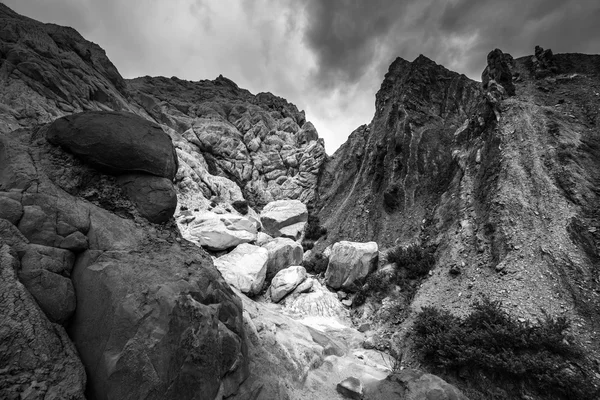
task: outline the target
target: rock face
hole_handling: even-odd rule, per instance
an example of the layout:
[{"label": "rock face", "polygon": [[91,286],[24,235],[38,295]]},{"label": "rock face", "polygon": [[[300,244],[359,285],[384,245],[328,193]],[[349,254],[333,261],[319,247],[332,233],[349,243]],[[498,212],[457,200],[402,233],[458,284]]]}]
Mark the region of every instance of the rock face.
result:
[{"label": "rock face", "polygon": [[269,281],[281,270],[294,265],[301,265],[303,256],[302,246],[298,243],[288,238],[275,238],[262,245],[268,252],[267,274],[265,278]]},{"label": "rock face", "polygon": [[215,265],[227,282],[238,289],[245,294],[252,296],[256,295],[261,291],[265,281],[267,269],[268,251],[264,248],[244,243],[239,245],[231,252],[214,260]]},{"label": "rock face", "polygon": [[398,57],[390,66],[375,100],[375,115],[371,123],[357,128],[331,158],[326,161],[319,185],[318,217],[328,231],[327,243],[346,240],[363,242],[373,240],[381,246],[391,245],[397,240],[410,242],[421,228],[422,221],[430,216],[430,205],[436,203],[450,182],[457,166],[452,154],[452,146],[455,131],[461,127],[476,104],[480,89],[478,84],[461,75],[450,71],[421,55],[411,63]]},{"label": "rock face", "polygon": [[[3,261],[8,251],[20,256],[21,261],[2,262],[3,280],[3,310],[11,324],[3,324],[0,355],[12,368],[1,372],[2,389],[26,397],[28,393],[38,393],[40,398],[81,398],[86,385],[81,362],[87,371],[86,397],[95,399],[160,397],[190,399],[200,394],[212,400],[219,392],[226,396],[235,392],[248,373],[241,304],[202,249],[181,239],[178,229],[172,220],[162,225],[151,224],[137,214],[136,205],[126,197],[116,177],[103,174],[46,140],[47,125],[34,130],[25,129],[0,136],[0,197],[9,198],[19,203],[22,216],[13,223],[0,219],[0,240],[10,248],[3,247]],[[49,321],[67,323],[76,352],[61,326]],[[28,290],[14,279],[15,271]]]},{"label": "rock face", "polygon": [[291,228],[289,234],[303,228],[308,218],[308,214],[306,205],[300,201],[296,200],[278,200],[270,203],[266,205],[261,213],[261,221],[265,232],[274,237],[282,236],[282,229],[285,233],[285,228]]},{"label": "rock face", "polygon": [[306,270],[301,266],[291,266],[278,272],[273,279],[269,288],[269,294],[273,302],[278,302],[291,292],[307,278]]},{"label": "rock face", "polygon": [[47,132],[47,138],[52,143],[61,146],[93,166],[100,169],[116,175],[134,172],[145,173],[173,180],[177,171],[177,156],[170,138],[159,126],[133,114],[121,112],[86,112],[68,116],[58,119],[51,124]]},{"label": "rock face", "polygon": [[351,288],[354,283],[367,277],[368,274],[374,270],[377,264],[378,254],[378,247],[376,242],[361,243],[342,241],[333,245],[327,269],[325,273],[325,279],[328,286],[334,289]]},{"label": "rock face", "polygon": [[49,322],[25,287],[18,281],[15,271],[19,269],[19,260],[11,252],[10,247],[0,238],[0,319],[2,323],[0,330],[0,358],[2,365],[0,372],[0,397],[4,399],[29,398],[84,399],[84,392],[86,385],[86,377],[83,366],[74,347],[62,326]]},{"label": "rock face", "polygon": [[500,49],[495,49],[488,54],[487,59],[487,65],[482,74],[482,86],[484,90],[491,92],[499,92],[499,96],[503,96],[506,97],[515,95],[515,87],[512,80],[513,77],[510,68],[510,64],[514,65],[514,59],[508,54],[503,53]]},{"label": "rock face", "polygon": [[366,398],[389,400],[400,398],[410,400],[434,399],[439,400],[469,400],[459,389],[436,376],[429,374],[419,370],[409,369],[405,369],[396,374],[392,374],[385,380],[368,385],[365,389]]}]

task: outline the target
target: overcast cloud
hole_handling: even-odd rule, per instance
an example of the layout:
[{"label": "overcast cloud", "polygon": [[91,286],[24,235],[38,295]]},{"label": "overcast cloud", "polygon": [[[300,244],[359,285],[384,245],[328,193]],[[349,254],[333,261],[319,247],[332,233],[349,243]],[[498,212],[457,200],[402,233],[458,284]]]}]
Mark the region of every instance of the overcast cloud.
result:
[{"label": "overcast cloud", "polygon": [[269,91],[287,99],[303,109],[325,139],[327,151],[331,153],[344,142],[351,131],[361,124],[370,122],[374,113],[374,96],[390,63],[398,56],[411,60],[422,54],[451,69],[478,80],[484,67],[487,53],[497,47],[516,57],[533,53],[535,44],[561,52],[600,53],[600,1],[596,0],[368,0],[112,0],[0,0],[18,12],[38,20],[75,27],[86,39],[99,43],[125,78],[147,75],[177,76],[189,80],[213,79],[222,74],[254,93]]}]

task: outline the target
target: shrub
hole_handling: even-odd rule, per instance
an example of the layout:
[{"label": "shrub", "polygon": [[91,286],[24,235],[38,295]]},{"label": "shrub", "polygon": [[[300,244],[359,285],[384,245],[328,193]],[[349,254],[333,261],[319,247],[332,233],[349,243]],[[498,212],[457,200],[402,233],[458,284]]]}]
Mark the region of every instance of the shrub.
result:
[{"label": "shrub", "polygon": [[317,240],[321,237],[327,234],[327,229],[320,225],[320,221],[318,216],[311,214],[309,214],[307,222],[305,229],[305,239],[313,240]]},{"label": "shrub", "polygon": [[568,344],[566,334],[570,323],[563,317],[554,318],[548,317],[534,325],[529,322],[520,322],[503,311],[499,302],[494,302],[484,299],[474,305],[473,312],[463,319],[454,316],[447,312],[432,308],[425,308],[417,316],[414,326],[415,344],[424,361],[436,368],[440,368],[448,372],[469,371],[475,373],[480,370],[488,379],[498,382],[503,380],[517,381],[543,394],[557,396],[561,398],[597,398],[598,393],[581,371],[569,368],[570,362],[581,358],[581,352],[578,347]]},{"label": "shrub", "polygon": [[304,261],[303,265],[307,272],[315,274],[319,274],[325,272],[327,268],[329,259],[320,253],[316,253],[315,255],[308,260]]},{"label": "shrub", "polygon": [[314,241],[312,240],[306,240],[306,239],[302,241],[302,243],[303,251],[305,252],[312,249],[314,246]]},{"label": "shrub", "polygon": [[424,276],[428,273],[435,263],[435,259],[433,255],[433,248],[426,248],[416,245],[411,245],[407,247],[398,246],[390,251],[387,256],[388,262],[395,263],[399,272],[403,272],[408,279],[416,279]]}]

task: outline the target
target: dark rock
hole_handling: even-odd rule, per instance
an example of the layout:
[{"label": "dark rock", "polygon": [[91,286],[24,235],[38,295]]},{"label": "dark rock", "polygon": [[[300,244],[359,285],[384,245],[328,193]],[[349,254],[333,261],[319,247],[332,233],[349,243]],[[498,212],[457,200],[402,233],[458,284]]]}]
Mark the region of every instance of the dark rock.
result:
[{"label": "dark rock", "polygon": [[513,83],[510,65],[515,63],[511,55],[503,53],[500,49],[495,49],[488,54],[487,59],[487,65],[482,74],[482,86],[485,91],[492,94],[496,100],[500,100],[506,97],[515,95],[515,87]]},{"label": "dark rock", "polygon": [[61,118],[52,123],[47,132],[47,138],[51,143],[61,146],[95,167],[113,174],[122,174],[134,172],[146,173],[172,180],[177,172],[178,162],[174,147],[170,138],[159,126],[136,115],[122,112],[104,112],[98,111],[81,113]]},{"label": "dark rock", "polygon": [[27,289],[33,296],[40,307],[52,322],[65,323],[74,313],[76,306],[76,300],[73,285],[70,279],[47,270],[40,269],[28,270],[30,269],[19,272],[19,278]]},{"label": "dark rock", "polygon": [[62,249],[41,245],[29,244],[21,260],[21,270],[24,272],[29,272],[41,269],[65,276],[70,276],[75,260],[74,253],[66,249]]},{"label": "dark rock", "polygon": [[[10,247],[0,238],[0,319],[2,323],[0,329],[0,357],[2,364],[0,371],[0,399],[64,399],[83,400],[86,383],[86,374],[74,346],[61,326],[48,321],[29,293],[17,279],[15,271],[19,269],[17,258],[11,255]],[[0,14],[4,6],[0,3]]]},{"label": "dark rock", "polygon": [[364,390],[366,398],[381,399],[398,399],[431,400],[468,400],[468,398],[458,389],[437,376],[419,370],[409,369],[405,369],[396,374],[389,375],[387,379],[370,383],[365,386]]},{"label": "dark rock", "polygon": [[450,267],[449,272],[450,274],[456,276],[461,274],[461,267],[455,264],[454,264]]},{"label": "dark rock", "polygon": [[128,197],[133,201],[141,214],[151,222],[156,223],[163,223],[169,220],[174,214],[177,204],[177,197],[174,186],[169,179],[149,175],[130,174],[119,177],[117,181],[123,188]]},{"label": "dark rock", "polygon": [[23,208],[20,202],[16,200],[4,196],[0,192],[0,218],[7,220],[13,224],[16,225],[22,216],[23,214]]},{"label": "dark rock", "polygon": [[79,231],[77,231],[70,234],[66,237],[60,242],[59,247],[65,249],[75,252],[80,252],[86,250],[89,246],[87,237]]},{"label": "dark rock", "polygon": [[371,330],[371,325],[368,323],[364,323],[360,325],[358,329],[359,332],[363,333],[368,331]]},{"label": "dark rock", "polygon": [[535,46],[535,53],[532,57],[532,62],[534,70],[534,74],[536,79],[541,79],[556,73],[558,72],[558,68],[555,63],[552,50],[548,49],[544,50],[541,46]]},{"label": "dark rock", "polygon": [[359,400],[363,399],[363,388],[362,384],[360,380],[354,377],[348,377],[341,382],[336,385],[336,390],[345,397],[352,399]]}]

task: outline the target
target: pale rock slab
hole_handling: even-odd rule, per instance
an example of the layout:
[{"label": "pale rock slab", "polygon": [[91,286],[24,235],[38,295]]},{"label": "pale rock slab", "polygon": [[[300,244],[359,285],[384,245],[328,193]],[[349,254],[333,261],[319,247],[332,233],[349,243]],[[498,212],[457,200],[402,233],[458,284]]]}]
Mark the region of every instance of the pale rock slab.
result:
[{"label": "pale rock slab", "polygon": [[269,257],[267,267],[267,280],[271,280],[278,272],[288,267],[295,265],[300,265],[302,262],[302,246],[293,240],[286,238],[274,238],[261,246],[268,250]]},{"label": "pale rock slab", "polygon": [[265,232],[274,237],[282,236],[281,229],[301,222],[306,222],[308,217],[307,209],[305,204],[298,200],[278,200],[269,203],[264,208],[261,214],[261,221]]},{"label": "pale rock slab", "polygon": [[261,247],[243,243],[238,246],[231,252],[214,260],[215,266],[221,273],[226,282],[237,288],[242,292],[251,296],[258,294],[261,290],[265,281],[267,269],[268,255],[268,251]]},{"label": "pale rock slab", "polygon": [[180,229],[184,237],[201,246],[214,250],[223,250],[243,244],[255,241],[257,236],[257,226],[256,222],[248,218],[231,214],[217,214],[213,212],[207,211],[197,215],[192,219],[188,217],[183,218],[178,221]]},{"label": "pale rock slab", "polygon": [[333,289],[345,289],[351,287],[353,283],[358,280],[366,278],[369,273],[375,268],[378,257],[378,245],[374,242],[359,243],[357,242],[342,241],[334,244],[332,248],[328,266],[325,275],[326,284]]},{"label": "pale rock slab", "polygon": [[273,279],[269,291],[272,302],[278,302],[291,292],[308,277],[305,268],[301,266],[291,266],[278,272]]}]

